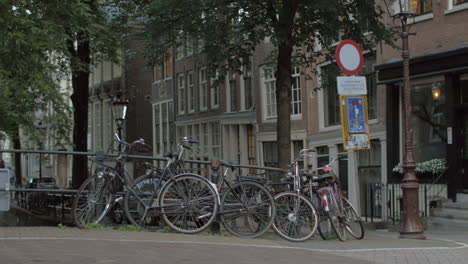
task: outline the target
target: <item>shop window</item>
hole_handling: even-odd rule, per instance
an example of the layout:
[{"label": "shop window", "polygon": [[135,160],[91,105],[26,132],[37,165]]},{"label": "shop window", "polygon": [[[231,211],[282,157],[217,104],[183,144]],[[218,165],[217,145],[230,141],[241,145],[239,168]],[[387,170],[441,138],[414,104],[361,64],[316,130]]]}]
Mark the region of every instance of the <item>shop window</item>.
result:
[{"label": "shop window", "polygon": [[[416,83],[414,81],[411,90],[411,98],[413,106],[413,130],[414,152],[416,162],[422,162],[436,158],[443,158],[446,154],[446,147],[445,143],[447,139],[446,129],[447,131],[446,120],[444,115],[445,107],[445,85],[442,78],[427,80],[423,80]],[[434,99],[432,91],[436,86],[440,91],[441,96]]]}]

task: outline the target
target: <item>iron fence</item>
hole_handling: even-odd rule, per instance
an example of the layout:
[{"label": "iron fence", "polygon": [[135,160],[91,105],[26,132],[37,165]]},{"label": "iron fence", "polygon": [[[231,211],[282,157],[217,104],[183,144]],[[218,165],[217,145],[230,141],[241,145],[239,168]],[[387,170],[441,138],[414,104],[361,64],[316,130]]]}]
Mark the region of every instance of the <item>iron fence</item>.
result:
[{"label": "iron fence", "polygon": [[[35,166],[29,166],[32,164],[26,164],[27,169],[22,171],[26,179],[36,179],[53,178],[57,180],[55,185],[45,183],[41,186],[40,182],[35,184],[12,184],[10,189],[12,206],[42,219],[56,223],[67,224],[72,224],[72,219],[71,212],[73,200],[77,190],[71,189],[69,182],[71,172],[72,156],[77,155],[83,155],[88,157],[94,157],[102,162],[107,159],[110,162],[115,162],[116,155],[107,155],[102,152],[83,152],[61,151],[27,150],[0,150],[0,153],[5,152],[14,153],[14,155],[23,155],[22,160],[29,162],[35,159]],[[220,174],[224,172],[224,167],[214,167],[211,161],[197,160],[184,160],[184,166],[183,170],[202,175],[214,183]],[[256,166],[234,165],[234,169],[233,173],[242,176],[254,176],[263,178],[270,183],[278,179],[278,174],[283,172],[283,169]],[[151,162],[155,165],[161,167],[165,166],[167,159],[163,157],[136,155],[127,155],[127,169],[129,167],[130,177],[136,178],[144,173],[143,166],[140,166],[142,162]],[[88,170],[95,169],[92,162],[88,162]],[[117,198],[123,194],[119,193]],[[119,210],[114,208],[114,211]]]},{"label": "iron fence", "polygon": [[[403,193],[401,188],[401,184],[366,183],[363,186],[361,193],[361,214],[366,222],[385,221],[389,221],[394,224],[400,221],[402,217],[403,203]],[[419,206],[420,216],[425,217],[430,215],[430,209],[436,206],[437,201],[443,200],[447,200],[447,184],[420,184],[418,192]]]}]

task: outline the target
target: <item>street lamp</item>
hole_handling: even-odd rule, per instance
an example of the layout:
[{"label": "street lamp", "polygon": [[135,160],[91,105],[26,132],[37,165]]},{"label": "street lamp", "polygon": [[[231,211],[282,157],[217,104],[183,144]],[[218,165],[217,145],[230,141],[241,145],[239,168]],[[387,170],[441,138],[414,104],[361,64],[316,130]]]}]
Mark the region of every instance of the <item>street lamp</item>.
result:
[{"label": "street lamp", "polygon": [[126,117],[127,108],[128,108],[129,101],[124,99],[120,97],[117,97],[112,103],[112,110],[117,126],[117,130],[119,138],[119,141],[122,137],[122,131],[123,123]]},{"label": "street lamp", "polygon": [[400,229],[400,238],[404,238],[425,239],[424,230],[419,217],[419,209],[418,192],[419,186],[415,171],[416,165],[414,158],[413,137],[412,109],[411,98],[410,72],[409,67],[409,44],[408,39],[409,35],[414,34],[409,32],[408,18],[416,16],[419,6],[419,0],[384,0],[389,15],[394,19],[399,19],[401,23],[402,55],[403,65],[404,89],[405,123],[405,159],[403,163],[404,175],[401,186],[403,193],[403,222]]}]

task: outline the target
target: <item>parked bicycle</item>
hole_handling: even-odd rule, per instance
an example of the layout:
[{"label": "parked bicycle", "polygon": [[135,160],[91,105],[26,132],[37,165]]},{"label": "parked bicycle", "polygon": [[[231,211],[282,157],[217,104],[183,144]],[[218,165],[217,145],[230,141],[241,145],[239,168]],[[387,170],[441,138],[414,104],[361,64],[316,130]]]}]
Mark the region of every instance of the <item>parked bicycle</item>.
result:
[{"label": "parked bicycle", "polygon": [[229,173],[233,173],[236,167],[233,162],[219,161],[220,165],[226,167],[224,171],[216,181],[221,192],[220,205],[220,219],[226,229],[231,233],[240,237],[257,237],[263,234],[270,228],[273,223],[276,211],[275,202],[269,190],[261,183],[261,179],[254,177],[244,177],[237,174],[235,179],[230,183],[228,180]]},{"label": "parked bicycle", "polygon": [[307,152],[313,152],[313,150],[303,149],[299,153],[298,158],[296,158],[289,168],[288,173],[288,178],[292,180],[293,184],[292,190],[279,193],[274,197],[277,209],[273,228],[279,236],[287,240],[295,242],[305,241],[313,236],[317,230],[319,219],[316,208],[308,197],[303,194],[303,189],[299,166],[299,161],[303,159]]},{"label": "parked bicycle", "polygon": [[187,172],[183,167],[183,161],[182,157],[185,151],[190,149],[190,144],[198,144],[197,141],[183,137],[179,145],[180,153],[167,153],[163,155],[168,161],[164,169],[158,168],[148,163],[144,163],[147,168],[147,173],[134,181],[135,184],[130,187],[126,193],[124,199],[124,208],[128,219],[131,223],[149,230],[155,229],[159,227],[161,217],[170,228],[176,231],[184,233],[195,233],[203,231],[214,221],[218,211],[218,196],[217,191],[209,181],[199,175]]},{"label": "parked bicycle", "polygon": [[188,233],[196,233],[202,231],[210,225],[214,220],[218,210],[217,195],[216,191],[208,180],[198,175],[189,173],[179,173],[182,164],[181,160],[184,150],[190,149],[190,145],[198,142],[184,137],[179,145],[181,149],[180,153],[169,153],[164,156],[169,159],[166,167],[162,170],[147,165],[150,172],[145,175],[134,180],[130,177],[125,167],[125,161],[135,145],[147,145],[141,139],[131,143],[124,142],[116,135],[116,140],[121,147],[115,166],[110,166],[96,160],[104,169],[99,171],[94,175],[86,180],[80,188],[76,196],[73,207],[73,216],[77,226],[82,227],[88,223],[99,223],[108,212],[118,191],[122,189],[125,191],[124,202],[124,210],[128,220],[132,223],[148,229],[155,226],[155,220],[160,216],[168,226],[179,232]]},{"label": "parked bicycle", "polygon": [[343,196],[339,178],[336,174],[332,166],[332,164],[342,157],[332,159],[329,163],[310,172],[304,172],[302,175],[309,179],[309,194],[312,199],[318,196],[320,209],[327,216],[325,219],[321,219],[318,229],[323,239],[328,239],[331,234],[330,230],[333,230],[339,240],[344,241],[346,238],[346,232],[347,232],[357,239],[363,239],[364,235],[364,230],[361,218],[352,204]]}]

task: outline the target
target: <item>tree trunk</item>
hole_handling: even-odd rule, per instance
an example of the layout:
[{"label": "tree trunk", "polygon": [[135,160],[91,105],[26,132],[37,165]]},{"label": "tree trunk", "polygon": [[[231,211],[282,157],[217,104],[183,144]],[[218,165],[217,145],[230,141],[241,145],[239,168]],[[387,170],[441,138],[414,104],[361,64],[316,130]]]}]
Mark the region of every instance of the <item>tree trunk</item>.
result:
[{"label": "tree trunk", "polygon": [[285,168],[291,163],[291,86],[292,82],[291,71],[291,61],[293,49],[293,42],[292,37],[293,27],[297,6],[297,1],[283,0],[283,6],[280,11],[278,23],[277,34],[279,42],[278,48],[277,69],[275,73],[276,81],[277,122],[278,163],[280,168]]},{"label": "tree trunk", "polygon": [[[82,34],[78,34],[77,41],[77,47],[76,51],[72,53],[72,82],[73,92],[71,99],[74,109],[73,116],[74,120],[73,135],[73,151],[87,152],[88,107],[89,89],[89,76],[90,54],[90,43],[86,36]],[[87,157],[75,155],[73,158],[72,181],[72,188],[78,188],[88,176],[87,161]],[[71,43],[70,49],[74,50],[73,44]],[[79,61],[73,65],[74,60]]]},{"label": "tree trunk", "polygon": [[[22,177],[21,155],[23,154],[19,153],[15,153],[14,156],[14,160],[15,178],[16,185],[23,186]],[[21,148],[21,143],[19,135],[19,127],[15,130],[17,134],[13,136],[13,149],[20,150]]]}]

